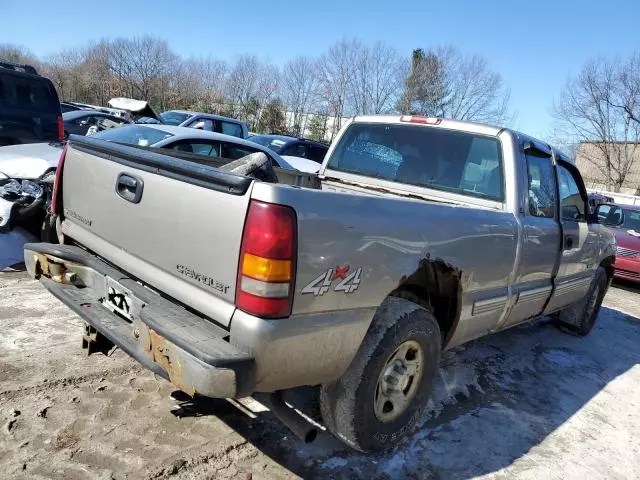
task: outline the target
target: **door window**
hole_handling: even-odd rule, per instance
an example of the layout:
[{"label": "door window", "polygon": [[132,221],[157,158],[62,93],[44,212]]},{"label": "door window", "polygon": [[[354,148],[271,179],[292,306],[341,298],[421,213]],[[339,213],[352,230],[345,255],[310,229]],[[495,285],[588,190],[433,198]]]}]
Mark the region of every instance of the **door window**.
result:
[{"label": "door window", "polygon": [[212,157],[220,157],[220,148],[218,142],[188,141],[180,141],[165,147],[177,151],[196,154],[197,155]]},{"label": "door window", "polygon": [[308,153],[307,158],[314,161],[318,163],[322,163],[328,148],[314,145],[308,145]]},{"label": "door window", "polygon": [[556,189],[555,176],[550,157],[544,156],[537,156],[527,152],[526,157],[528,176],[528,214],[532,216],[548,218],[554,218],[556,210]]},{"label": "door window", "polygon": [[221,142],[222,155],[220,156],[231,160],[235,160],[257,152],[261,152],[261,150],[247,146],[242,145],[238,145],[225,142]]},{"label": "door window", "polygon": [[202,118],[198,118],[190,123],[188,126],[192,128],[208,131],[214,131],[214,122],[210,119]]},{"label": "door window", "polygon": [[558,172],[559,188],[561,204],[561,213],[563,221],[586,222],[586,198],[584,198],[573,175],[573,173],[562,165],[558,165]]},{"label": "door window", "polygon": [[238,123],[223,121],[219,121],[221,130],[221,133],[241,138],[243,138],[243,133],[241,125],[237,124]]},{"label": "door window", "polygon": [[306,157],[306,146],[301,143],[296,143],[291,145],[284,149],[281,155],[285,155],[299,157]]}]

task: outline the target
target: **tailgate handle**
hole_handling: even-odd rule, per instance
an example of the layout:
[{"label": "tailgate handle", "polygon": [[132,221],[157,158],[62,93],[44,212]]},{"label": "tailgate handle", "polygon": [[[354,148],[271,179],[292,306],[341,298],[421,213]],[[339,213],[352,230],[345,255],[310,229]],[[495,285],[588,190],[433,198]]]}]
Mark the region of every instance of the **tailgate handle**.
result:
[{"label": "tailgate handle", "polygon": [[116,193],[122,198],[133,203],[139,203],[141,199],[144,185],[143,180],[137,177],[124,173],[120,173],[117,178],[116,187]]}]

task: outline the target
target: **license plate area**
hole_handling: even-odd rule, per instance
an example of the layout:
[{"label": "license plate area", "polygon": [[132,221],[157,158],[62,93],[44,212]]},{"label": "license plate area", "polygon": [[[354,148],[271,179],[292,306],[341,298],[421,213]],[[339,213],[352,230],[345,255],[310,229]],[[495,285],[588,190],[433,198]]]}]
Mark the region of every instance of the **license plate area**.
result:
[{"label": "license plate area", "polygon": [[106,277],[106,289],[105,296],[102,303],[106,308],[117,314],[130,322],[133,322],[133,296],[130,290],[129,290],[116,281],[109,277]]}]

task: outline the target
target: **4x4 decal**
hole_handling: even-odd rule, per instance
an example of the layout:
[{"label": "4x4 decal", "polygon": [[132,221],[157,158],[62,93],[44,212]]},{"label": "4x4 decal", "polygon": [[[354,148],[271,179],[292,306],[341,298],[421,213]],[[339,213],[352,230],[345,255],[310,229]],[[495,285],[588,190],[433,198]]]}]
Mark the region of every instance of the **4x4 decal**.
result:
[{"label": "4x4 decal", "polygon": [[350,265],[344,265],[329,269],[317,277],[302,289],[301,294],[312,294],[315,296],[319,296],[323,295],[331,289],[332,285],[335,280],[341,280],[338,284],[333,287],[333,291],[338,292],[343,292],[347,294],[355,292],[360,285],[362,268],[360,267],[350,273]]}]

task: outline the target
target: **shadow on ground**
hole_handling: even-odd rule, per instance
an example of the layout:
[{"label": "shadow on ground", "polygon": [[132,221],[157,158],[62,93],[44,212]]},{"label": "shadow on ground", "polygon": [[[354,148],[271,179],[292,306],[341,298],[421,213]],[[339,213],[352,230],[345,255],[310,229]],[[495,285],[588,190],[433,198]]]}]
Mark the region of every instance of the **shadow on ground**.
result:
[{"label": "shadow on ground", "polygon": [[[225,401],[205,399],[182,402],[182,415],[216,415],[261,451],[291,471],[305,478],[467,478],[494,472],[510,465],[541,442],[583,407],[610,382],[640,362],[640,319],[603,306],[593,331],[586,338],[575,338],[559,332],[545,319],[484,338],[444,353],[439,378],[428,410],[414,434],[395,450],[384,455],[368,456],[350,450],[327,433],[321,434],[315,444],[305,445],[298,440],[268,412],[259,413],[253,420]],[[286,400],[320,423],[316,389],[308,388],[289,392]],[[258,395],[256,399],[268,405],[268,397]]]}]

